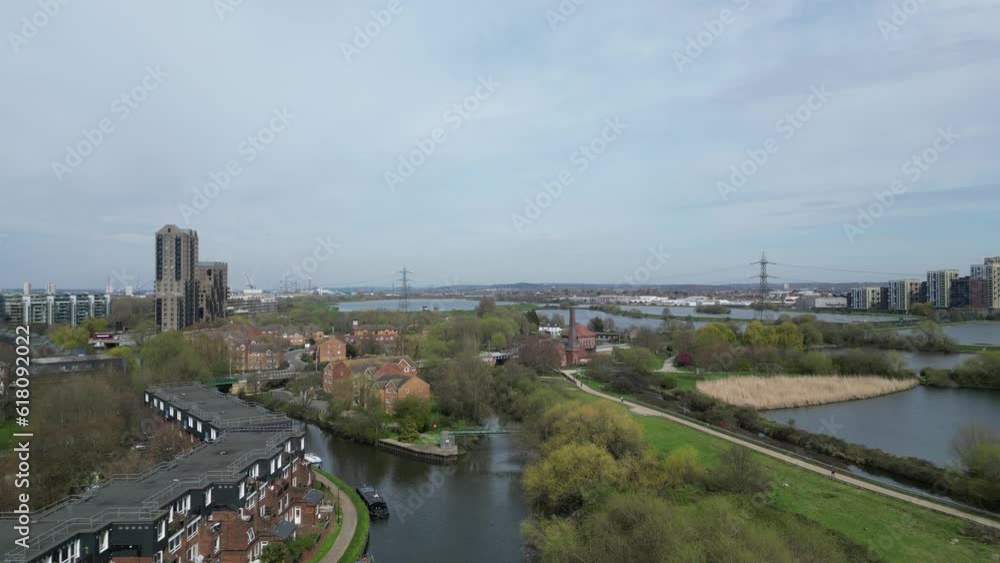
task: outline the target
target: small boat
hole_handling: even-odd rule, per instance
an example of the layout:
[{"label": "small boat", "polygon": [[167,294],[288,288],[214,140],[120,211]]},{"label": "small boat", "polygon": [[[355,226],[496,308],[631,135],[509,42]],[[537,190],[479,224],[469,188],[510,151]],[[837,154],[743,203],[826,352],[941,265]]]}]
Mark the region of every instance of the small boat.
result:
[{"label": "small boat", "polygon": [[371,519],[385,519],[389,517],[389,511],[386,503],[384,499],[375,488],[369,485],[361,485],[356,490],[368,509],[369,513]]},{"label": "small boat", "polygon": [[314,453],[305,453],[303,457],[307,464],[312,465],[318,465],[322,463],[322,459]]}]

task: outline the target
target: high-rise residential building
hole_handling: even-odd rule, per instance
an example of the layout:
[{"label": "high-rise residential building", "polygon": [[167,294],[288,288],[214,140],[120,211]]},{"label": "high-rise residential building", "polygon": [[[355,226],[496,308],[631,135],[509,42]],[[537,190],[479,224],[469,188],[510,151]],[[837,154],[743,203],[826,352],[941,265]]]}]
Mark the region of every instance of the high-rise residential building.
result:
[{"label": "high-rise residential building", "polygon": [[175,225],[166,225],[156,233],[155,248],[155,280],[154,289],[155,295],[154,310],[156,326],[162,331],[178,330],[192,325],[196,320],[198,294],[195,273],[198,257],[199,241],[197,232],[189,229],[181,229]]},{"label": "high-rise residential building", "polygon": [[927,296],[927,302],[931,304],[934,308],[945,309],[949,307],[950,290],[951,284],[958,277],[959,273],[957,269],[945,269],[927,272],[927,283],[928,287]]},{"label": "high-rise residential building", "polygon": [[54,325],[61,324],[79,327],[87,318],[108,318],[111,310],[111,295],[107,293],[103,295],[63,293],[57,293],[54,284],[49,283],[45,294],[30,293],[30,284],[25,283],[26,293],[4,295],[0,296],[0,320],[18,324]]},{"label": "high-rise residential building", "polygon": [[919,292],[919,281],[912,279],[903,279],[899,280],[890,281],[888,285],[888,296],[886,305],[886,309],[889,311],[905,313],[909,311],[914,300],[914,296]]},{"label": "high-rise residential building", "polygon": [[984,259],[984,263],[972,265],[970,269],[971,277],[985,282],[986,300],[986,306],[990,309],[1000,309],[1000,257],[989,257]]},{"label": "high-rise residential building", "polygon": [[871,286],[851,289],[849,296],[850,308],[854,310],[871,310],[880,308],[882,292],[881,287]]},{"label": "high-rise residential building", "polygon": [[985,280],[969,276],[965,276],[954,279],[950,287],[949,304],[949,308],[961,308],[979,310],[983,310],[988,308],[987,301],[987,284]]},{"label": "high-rise residential building", "polygon": [[209,321],[226,316],[229,293],[228,280],[228,265],[223,262],[198,262],[195,268],[195,275],[198,291],[198,299],[196,317],[196,321]]}]

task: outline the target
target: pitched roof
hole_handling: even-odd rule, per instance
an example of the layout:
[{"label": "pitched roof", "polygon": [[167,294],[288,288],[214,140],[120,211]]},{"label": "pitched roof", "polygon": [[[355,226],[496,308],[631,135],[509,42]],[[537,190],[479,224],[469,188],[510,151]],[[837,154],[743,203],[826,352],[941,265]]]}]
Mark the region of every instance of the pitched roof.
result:
[{"label": "pitched roof", "polygon": [[[580,324],[576,324],[576,334],[577,338],[585,338],[597,336],[594,332],[584,325]],[[563,329],[562,334],[564,336],[569,336],[570,331],[568,327]]]}]

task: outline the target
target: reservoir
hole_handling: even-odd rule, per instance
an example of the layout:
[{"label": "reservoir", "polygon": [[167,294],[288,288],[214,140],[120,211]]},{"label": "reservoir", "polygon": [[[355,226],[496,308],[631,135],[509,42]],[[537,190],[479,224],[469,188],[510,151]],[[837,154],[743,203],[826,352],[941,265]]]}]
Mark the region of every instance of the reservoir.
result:
[{"label": "reservoir", "polygon": [[[475,310],[479,300],[450,298],[433,299],[417,298],[411,298],[408,302],[409,311],[419,311],[426,307],[432,311],[436,306],[440,311],[461,310]],[[346,312],[376,310],[382,310],[395,311],[399,310],[399,300],[384,299],[382,300],[354,301],[337,302],[333,305],[341,311]],[[497,302],[497,306],[511,305],[511,302]]]},{"label": "reservoir", "polygon": [[521,521],[527,517],[520,482],[523,465],[509,435],[491,436],[482,440],[454,466],[433,465],[397,456],[371,446],[354,443],[333,436],[313,425],[307,425],[307,449],[323,458],[321,468],[338,476],[353,487],[363,484],[373,485],[385,497],[390,513],[390,518],[371,522],[371,552],[378,562],[409,561],[475,561],[485,563],[508,563],[524,561],[526,557],[520,531]]},{"label": "reservoir", "polygon": [[919,386],[906,391],[869,399],[797,408],[762,411],[761,415],[773,421],[785,423],[794,418],[797,427],[812,432],[830,434],[846,441],[880,449],[901,456],[912,456],[930,461],[940,466],[947,466],[954,457],[951,451],[951,440],[964,424],[978,424],[988,426],[1000,433],[1000,391],[976,389],[947,389]]}]

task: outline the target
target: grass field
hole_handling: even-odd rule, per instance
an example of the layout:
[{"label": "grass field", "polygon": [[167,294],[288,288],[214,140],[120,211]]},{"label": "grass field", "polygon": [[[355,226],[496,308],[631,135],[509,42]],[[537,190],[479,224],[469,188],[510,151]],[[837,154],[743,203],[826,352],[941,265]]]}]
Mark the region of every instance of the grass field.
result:
[{"label": "grass field", "polygon": [[10,449],[12,436],[15,431],[16,426],[13,420],[10,420],[0,423],[0,451],[5,452]]},{"label": "grass field", "polygon": [[[961,532],[963,521],[831,480],[826,477],[761,455],[754,454],[771,475],[775,493],[772,500],[776,508],[803,516],[841,534],[879,556],[879,561],[925,562],[990,561],[993,554],[1000,553],[1000,547],[993,547],[964,538]],[[668,452],[680,446],[692,446],[707,465],[718,463],[720,453],[730,446],[725,441],[664,419],[636,415],[641,423],[652,446],[659,452]],[[957,537],[958,543],[949,543]]]}]

